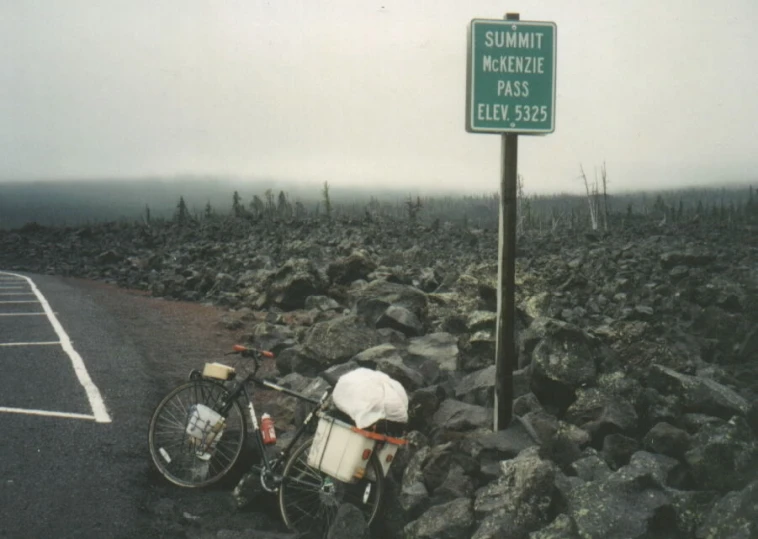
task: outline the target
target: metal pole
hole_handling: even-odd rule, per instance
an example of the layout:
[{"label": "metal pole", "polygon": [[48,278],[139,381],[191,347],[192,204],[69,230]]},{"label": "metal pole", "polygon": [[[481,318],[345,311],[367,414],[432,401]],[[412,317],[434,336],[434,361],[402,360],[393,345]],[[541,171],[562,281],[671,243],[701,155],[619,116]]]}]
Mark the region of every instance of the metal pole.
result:
[{"label": "metal pole", "polygon": [[[494,431],[503,430],[511,423],[513,411],[513,372],[516,361],[515,334],[515,272],[517,205],[517,168],[518,134],[502,134],[499,230],[498,298],[496,346],[496,376],[494,410]],[[519,13],[508,13],[505,20],[519,20]]]}]

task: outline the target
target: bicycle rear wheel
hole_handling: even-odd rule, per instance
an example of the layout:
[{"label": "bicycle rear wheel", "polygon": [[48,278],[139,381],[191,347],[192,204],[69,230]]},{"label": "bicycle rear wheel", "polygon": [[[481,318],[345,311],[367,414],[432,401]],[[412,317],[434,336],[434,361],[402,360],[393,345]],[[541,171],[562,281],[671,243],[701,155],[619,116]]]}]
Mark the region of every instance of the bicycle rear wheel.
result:
[{"label": "bicycle rear wheel", "polygon": [[[224,418],[223,423],[217,434],[200,440],[187,432],[194,405],[204,405],[218,413],[230,394],[221,384],[203,379],[188,382],[176,388],[167,395],[155,409],[149,426],[148,443],[153,462],[164,477],[176,485],[193,488],[208,486],[220,480],[231,470],[241,454],[246,439],[246,420],[239,403],[234,401]],[[212,444],[205,443],[212,438]]]},{"label": "bicycle rear wheel", "polygon": [[[325,537],[341,504],[349,503],[357,507],[362,511],[367,525],[372,525],[378,515],[384,491],[384,479],[380,465],[375,455],[371,456],[366,477],[354,484],[343,483],[308,465],[308,453],[313,440],[307,441],[295,451],[287,462],[279,490],[279,502],[283,519],[288,528],[307,537]],[[373,481],[367,477],[374,477]]]}]

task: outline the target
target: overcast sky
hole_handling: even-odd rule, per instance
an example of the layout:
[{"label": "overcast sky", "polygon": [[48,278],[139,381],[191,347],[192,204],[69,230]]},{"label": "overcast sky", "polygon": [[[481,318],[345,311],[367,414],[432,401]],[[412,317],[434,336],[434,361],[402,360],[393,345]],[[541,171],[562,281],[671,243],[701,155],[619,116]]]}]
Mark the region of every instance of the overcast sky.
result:
[{"label": "overcast sky", "polygon": [[637,0],[633,1],[459,1],[123,0],[0,0],[0,180],[190,174],[224,174],[349,184],[368,183],[429,190],[437,188],[495,191],[499,184],[500,136],[465,132],[466,54],[467,26],[472,18],[502,18],[506,11],[520,12],[522,20],[555,21],[558,31],[556,131],[548,136],[520,136],[519,168],[529,192],[579,192],[579,163],[590,172],[606,160],[612,190],[758,180],[758,1]]}]

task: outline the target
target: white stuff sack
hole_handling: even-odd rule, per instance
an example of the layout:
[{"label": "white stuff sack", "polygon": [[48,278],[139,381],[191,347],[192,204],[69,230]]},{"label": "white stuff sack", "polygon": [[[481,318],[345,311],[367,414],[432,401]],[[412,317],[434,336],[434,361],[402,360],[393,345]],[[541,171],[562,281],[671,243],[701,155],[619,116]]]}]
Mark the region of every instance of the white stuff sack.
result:
[{"label": "white stuff sack", "polygon": [[408,395],[401,384],[384,373],[365,368],[358,368],[340,377],[334,389],[332,396],[335,406],[344,413],[348,414],[353,420],[358,428],[366,428],[378,421],[384,419],[395,422],[408,423]]}]

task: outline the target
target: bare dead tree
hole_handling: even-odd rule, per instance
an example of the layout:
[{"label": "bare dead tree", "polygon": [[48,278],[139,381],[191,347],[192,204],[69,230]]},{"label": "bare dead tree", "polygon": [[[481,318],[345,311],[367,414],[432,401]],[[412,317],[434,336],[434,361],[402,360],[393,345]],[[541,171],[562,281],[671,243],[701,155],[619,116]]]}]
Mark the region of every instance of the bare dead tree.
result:
[{"label": "bare dead tree", "polygon": [[[593,231],[596,231],[598,227],[597,214],[596,208],[593,200],[593,196],[590,190],[589,182],[588,181],[582,165],[580,164],[581,177],[584,182],[590,212],[590,216],[592,228]],[[595,182],[595,189],[596,191],[597,182]]]},{"label": "bare dead tree", "polygon": [[601,172],[601,176],[603,192],[604,212],[604,228],[607,233],[608,230],[608,219],[609,213],[607,191],[607,172],[605,160],[602,165]]},{"label": "bare dead tree", "polygon": [[523,203],[524,199],[523,186],[523,176],[517,174],[517,236],[524,236],[524,221],[525,217],[523,209],[524,204]]}]

